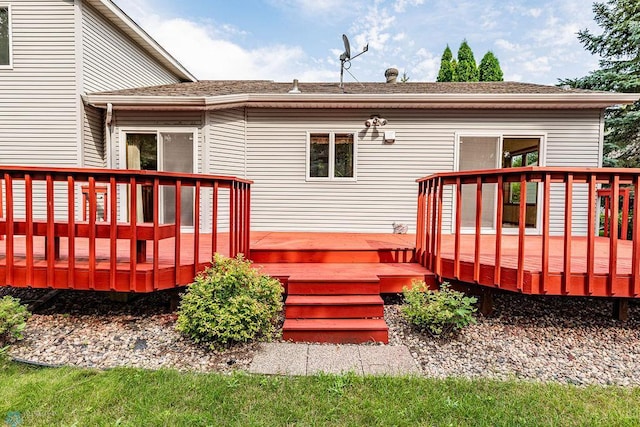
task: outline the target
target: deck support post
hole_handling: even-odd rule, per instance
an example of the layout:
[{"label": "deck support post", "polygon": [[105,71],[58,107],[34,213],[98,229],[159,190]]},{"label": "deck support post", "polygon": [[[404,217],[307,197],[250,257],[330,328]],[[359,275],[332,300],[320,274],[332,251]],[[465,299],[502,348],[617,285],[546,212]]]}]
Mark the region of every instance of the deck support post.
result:
[{"label": "deck support post", "polygon": [[613,300],[613,316],[616,320],[623,321],[627,321],[629,316],[628,314],[629,306],[629,299],[618,298]]},{"label": "deck support post", "polygon": [[479,311],[483,316],[489,316],[493,311],[493,290],[490,288],[482,287],[480,292]]}]

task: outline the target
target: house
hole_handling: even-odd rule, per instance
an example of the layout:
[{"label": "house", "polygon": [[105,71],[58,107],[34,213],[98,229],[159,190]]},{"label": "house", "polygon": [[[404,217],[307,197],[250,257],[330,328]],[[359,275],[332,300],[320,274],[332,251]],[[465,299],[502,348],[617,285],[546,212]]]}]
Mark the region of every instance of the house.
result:
[{"label": "house", "polygon": [[108,0],[82,0],[72,1],[50,0],[0,1],[0,164],[10,164],[70,167],[104,167],[104,153],[95,150],[104,140],[104,111],[85,105],[80,96],[92,92],[193,81],[194,77],[113,3]]},{"label": "house", "polygon": [[[640,235],[619,242],[615,220],[609,237],[596,237],[596,189],[610,184],[611,217],[618,218],[620,185],[640,186],[640,171],[601,170],[605,107],[637,101],[639,95],[586,91],[514,82],[478,83],[329,83],[250,81],[198,81],[109,0],[19,0],[0,4],[0,81],[0,220],[0,285],[147,292],[189,284],[216,251],[247,254],[287,285],[289,313],[305,313],[322,321],[290,319],[289,337],[297,339],[385,341],[385,326],[369,318],[381,316],[381,292],[396,292],[413,279],[449,279],[533,294],[586,295],[632,298],[640,296]],[[327,312],[337,317],[363,317],[343,322],[344,330],[327,333]],[[394,225],[408,229],[410,235],[392,236]],[[336,294],[317,298],[311,294],[327,292],[327,282]]]}]

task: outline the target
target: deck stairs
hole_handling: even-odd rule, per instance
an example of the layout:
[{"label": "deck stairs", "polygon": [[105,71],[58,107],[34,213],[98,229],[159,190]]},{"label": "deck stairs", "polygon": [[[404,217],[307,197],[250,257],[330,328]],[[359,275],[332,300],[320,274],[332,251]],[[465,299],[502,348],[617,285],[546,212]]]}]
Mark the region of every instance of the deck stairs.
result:
[{"label": "deck stairs", "polygon": [[252,251],[252,261],[266,273],[279,279],[285,288],[285,319],[283,327],[283,339],[297,342],[352,343],[375,342],[388,343],[388,327],[384,319],[384,305],[381,294],[401,292],[403,287],[411,284],[414,279],[424,280],[430,283],[435,282],[435,276],[414,261],[415,253],[412,244],[400,247],[392,244],[385,248],[384,242],[351,246],[347,248],[335,243],[327,242],[323,245],[316,243],[310,248],[299,242],[298,247],[278,248],[261,247]]}]

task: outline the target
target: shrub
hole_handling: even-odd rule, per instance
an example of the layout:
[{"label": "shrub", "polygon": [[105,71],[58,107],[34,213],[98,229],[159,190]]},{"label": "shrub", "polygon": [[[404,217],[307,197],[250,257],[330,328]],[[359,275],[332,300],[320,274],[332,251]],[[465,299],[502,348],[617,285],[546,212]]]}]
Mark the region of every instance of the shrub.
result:
[{"label": "shrub", "polygon": [[282,285],[275,279],[262,274],[252,267],[250,261],[244,260],[241,255],[234,259],[215,254],[212,265],[198,275],[182,297],[178,310],[177,329],[195,341],[205,343],[214,348],[218,345],[228,345],[235,342],[244,342],[261,337],[269,337],[274,331],[278,313],[282,310]]},{"label": "shrub", "polygon": [[449,284],[445,282],[441,286],[439,291],[430,290],[423,281],[413,281],[411,289],[403,288],[405,304],[402,308],[403,314],[408,321],[418,327],[425,329],[434,336],[445,336],[476,322],[473,313],[477,310],[474,306],[478,299],[474,297],[468,297],[463,293],[451,289]]},{"label": "shrub", "polygon": [[3,345],[13,341],[22,339],[23,337],[22,333],[26,326],[26,322],[30,316],[30,314],[25,306],[21,304],[19,299],[10,296],[6,296],[0,299],[0,347]]}]

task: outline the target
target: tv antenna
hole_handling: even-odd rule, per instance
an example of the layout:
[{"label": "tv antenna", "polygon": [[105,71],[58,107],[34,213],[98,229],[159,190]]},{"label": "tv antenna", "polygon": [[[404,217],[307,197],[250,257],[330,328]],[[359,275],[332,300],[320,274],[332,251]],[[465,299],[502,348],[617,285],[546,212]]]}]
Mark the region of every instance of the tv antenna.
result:
[{"label": "tv antenna", "polygon": [[[368,44],[364,46],[363,51],[352,57],[351,56],[351,50],[349,40],[347,36],[344,33],[342,36],[344,44],[345,50],[340,56],[341,65],[340,80],[340,88],[344,89],[343,77],[345,68],[348,72],[351,66],[351,61],[361,55],[368,51]],[[349,64],[346,67],[345,64]]]}]

